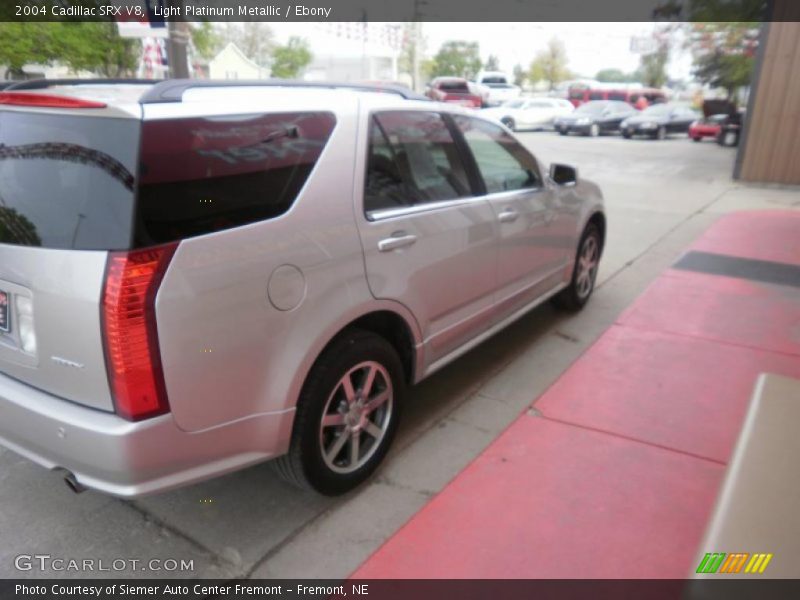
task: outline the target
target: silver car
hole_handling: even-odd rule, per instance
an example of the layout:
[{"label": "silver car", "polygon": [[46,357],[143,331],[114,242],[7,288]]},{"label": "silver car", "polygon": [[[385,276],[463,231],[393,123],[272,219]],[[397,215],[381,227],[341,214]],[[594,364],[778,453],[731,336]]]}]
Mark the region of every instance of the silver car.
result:
[{"label": "silver car", "polygon": [[601,191],[567,165],[544,166],[507,129],[462,108],[427,101],[402,90],[330,85],[175,80],[157,83],[28,82],[0,93],[0,443],[46,468],[60,470],[74,491],[90,488],[125,498],[160,492],[275,458],[279,471],[293,482],[325,494],[341,494],[365,480],[384,458],[395,434],[406,390],[550,298],[569,309],[581,309],[592,292],[606,233]]}]

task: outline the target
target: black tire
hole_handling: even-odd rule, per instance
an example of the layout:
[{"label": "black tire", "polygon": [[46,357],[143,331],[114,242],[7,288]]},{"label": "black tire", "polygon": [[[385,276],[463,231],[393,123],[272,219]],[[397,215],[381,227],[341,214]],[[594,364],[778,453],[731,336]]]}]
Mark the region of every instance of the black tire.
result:
[{"label": "black tire", "polygon": [[701,142],[702,140],[702,138],[700,137],[692,137],[692,140],[695,142]]},{"label": "black tire", "polygon": [[622,133],[622,134],[625,139],[630,139],[633,137],[631,133],[625,132]]},{"label": "black tire", "polygon": [[590,223],[585,229],[580,239],[576,253],[570,284],[563,290],[553,298],[553,302],[558,308],[572,312],[576,312],[582,309],[586,304],[593,293],[597,270],[596,268],[591,279],[591,285],[587,295],[579,293],[579,286],[577,280],[579,273],[578,267],[580,258],[587,243],[587,239],[593,238],[597,249],[597,258],[598,264],[602,251],[602,239],[599,229],[594,223]]},{"label": "black tire", "polygon": [[516,131],[515,126],[515,122],[513,118],[509,117],[505,117],[501,119],[501,123],[506,126],[506,127],[512,131]]},{"label": "black tire", "polygon": [[[384,338],[367,331],[354,329],[345,332],[326,349],[312,368],[303,387],[297,406],[289,452],[273,461],[282,478],[299,487],[316,491],[324,495],[333,496],[348,492],[369,478],[382,461],[390,447],[398,426],[405,387],[402,364],[395,350]],[[339,389],[340,380],[352,369],[367,360],[380,364],[388,374],[391,381],[392,396],[391,409],[386,417],[389,421],[382,437],[366,462],[354,471],[347,473],[338,473],[325,463],[321,430],[323,414],[329,401]],[[365,430],[361,435],[368,436]]]},{"label": "black tire", "polygon": [[568,132],[569,131],[561,129],[563,130],[559,130],[559,134],[562,136],[564,136],[568,135]]}]

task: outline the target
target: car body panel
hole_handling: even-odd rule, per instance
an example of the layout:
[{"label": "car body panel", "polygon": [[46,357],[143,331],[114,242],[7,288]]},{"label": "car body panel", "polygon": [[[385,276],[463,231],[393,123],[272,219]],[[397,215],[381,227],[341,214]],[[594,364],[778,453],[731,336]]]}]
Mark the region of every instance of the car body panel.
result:
[{"label": "car body panel", "polygon": [[[381,110],[416,110],[475,116],[474,112],[444,104],[407,100],[391,95],[340,90],[248,89],[247,94],[220,87],[185,92],[183,102],[144,105],[144,121],[327,109],[335,114],[336,124],[325,147],[292,206],[279,217],[180,240],[154,300],[159,344],[170,413],[132,423],[113,413],[102,346],[100,306],[107,252],[58,250],[0,245],[0,291],[6,282],[33,296],[41,342],[38,361],[55,352],[68,362],[48,365],[51,374],[25,384],[25,365],[4,364],[0,378],[0,443],[48,468],[70,471],[79,484],[124,497],[153,493],[214,476],[285,453],[289,447],[296,405],[309,371],[328,344],[359,318],[376,313],[392,313],[406,326],[411,345],[410,381],[419,381],[568,285],[580,234],[593,214],[603,211],[600,190],[587,180],[560,187],[549,179],[544,163],[538,163],[542,187],[518,192],[470,196],[456,200],[366,216],[363,202],[369,115]],[[411,245],[380,251],[379,243],[400,233],[417,236]],[[499,216],[512,207],[520,217],[506,224]],[[59,384],[48,390],[47,377],[55,377]],[[88,406],[64,401],[70,395]]]}]

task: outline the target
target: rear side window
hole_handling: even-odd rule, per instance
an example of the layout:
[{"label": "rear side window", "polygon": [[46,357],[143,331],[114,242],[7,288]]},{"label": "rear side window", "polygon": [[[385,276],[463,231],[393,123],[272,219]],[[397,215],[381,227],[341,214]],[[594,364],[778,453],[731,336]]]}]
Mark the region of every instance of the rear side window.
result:
[{"label": "rear side window", "polygon": [[134,199],[134,181],[140,122],[132,119],[117,119],[17,111],[0,111],[0,243],[63,249],[126,249],[130,246]]},{"label": "rear side window", "polygon": [[380,113],[374,116],[370,128],[370,141],[368,153],[364,203],[366,212],[461,198],[472,195],[468,177],[457,147],[450,132],[440,114],[414,111],[393,111]]},{"label": "rear side window", "polygon": [[289,113],[224,116],[183,119],[145,121],[142,125],[142,135],[135,242],[139,246],[147,246],[214,232],[276,217],[288,211],[304,185],[321,154],[335,126],[335,117],[327,112]]},{"label": "rear side window", "polygon": [[611,92],[607,95],[609,100],[620,101],[625,101],[626,99],[626,94],[623,92]]},{"label": "rear side window", "polygon": [[485,184],[487,193],[497,193],[538,187],[541,181],[535,159],[525,149],[500,127],[484,121],[459,115],[454,118],[466,141],[474,157]]},{"label": "rear side window", "polygon": [[605,93],[596,91],[594,92],[590,92],[589,95],[589,100],[602,100],[606,98],[604,98],[604,94]]}]

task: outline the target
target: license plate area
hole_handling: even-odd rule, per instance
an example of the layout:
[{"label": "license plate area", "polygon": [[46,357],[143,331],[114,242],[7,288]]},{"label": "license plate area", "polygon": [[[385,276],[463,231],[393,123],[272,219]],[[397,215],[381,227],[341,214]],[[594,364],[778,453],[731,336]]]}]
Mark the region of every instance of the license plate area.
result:
[{"label": "license plate area", "polygon": [[0,332],[9,333],[10,331],[10,294],[4,290],[0,290]]}]

